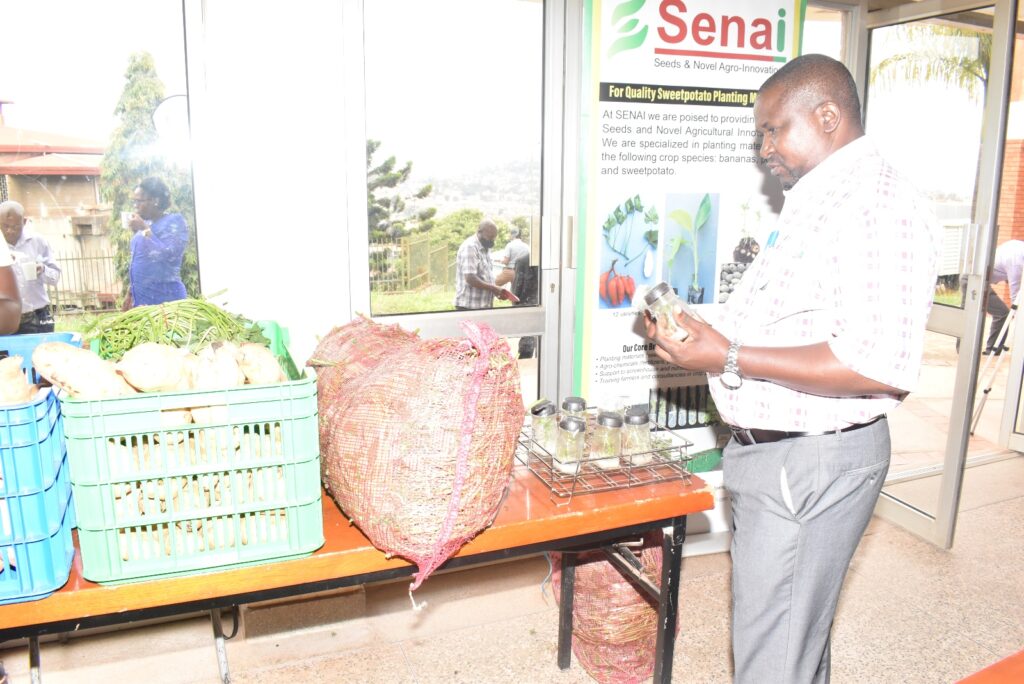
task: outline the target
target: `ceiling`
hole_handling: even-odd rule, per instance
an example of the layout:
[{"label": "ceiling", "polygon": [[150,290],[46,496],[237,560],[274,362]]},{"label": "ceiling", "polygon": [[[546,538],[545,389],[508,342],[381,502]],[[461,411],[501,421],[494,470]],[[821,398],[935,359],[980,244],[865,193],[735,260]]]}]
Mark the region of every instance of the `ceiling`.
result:
[{"label": "ceiling", "polygon": [[867,4],[869,11],[872,11],[888,9],[895,6],[916,2],[919,0],[868,0]]}]

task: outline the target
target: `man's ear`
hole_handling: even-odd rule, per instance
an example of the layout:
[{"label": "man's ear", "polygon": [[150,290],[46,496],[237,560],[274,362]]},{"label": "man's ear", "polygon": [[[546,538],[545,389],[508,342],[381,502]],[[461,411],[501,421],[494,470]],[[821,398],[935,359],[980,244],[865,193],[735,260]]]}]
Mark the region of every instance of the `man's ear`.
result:
[{"label": "man's ear", "polygon": [[818,106],[816,113],[819,119],[823,132],[830,134],[834,132],[839,126],[842,120],[842,113],[838,105],[835,102],[827,101]]}]

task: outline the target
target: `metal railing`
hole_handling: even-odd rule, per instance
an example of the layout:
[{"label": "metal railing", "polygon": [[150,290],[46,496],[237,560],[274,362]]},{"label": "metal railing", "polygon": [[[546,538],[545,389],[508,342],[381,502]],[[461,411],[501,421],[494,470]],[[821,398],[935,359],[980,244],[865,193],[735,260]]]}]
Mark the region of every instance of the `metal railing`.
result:
[{"label": "metal railing", "polygon": [[106,252],[84,255],[78,252],[61,252],[56,255],[55,259],[61,270],[61,276],[56,286],[49,286],[47,290],[54,313],[71,313],[83,311],[110,309],[115,308],[121,295],[121,283],[116,277],[113,254]]},{"label": "metal railing", "polygon": [[402,292],[418,290],[431,285],[445,285],[451,283],[448,249],[446,245],[432,246],[428,235],[405,236],[396,241],[370,240],[369,247],[370,281],[372,290],[379,292]]}]

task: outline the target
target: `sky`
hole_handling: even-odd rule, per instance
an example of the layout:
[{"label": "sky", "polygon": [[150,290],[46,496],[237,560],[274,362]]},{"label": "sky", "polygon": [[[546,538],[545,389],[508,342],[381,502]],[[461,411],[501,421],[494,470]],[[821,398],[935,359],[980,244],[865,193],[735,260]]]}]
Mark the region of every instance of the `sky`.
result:
[{"label": "sky", "polygon": [[0,82],[0,100],[12,102],[3,106],[5,125],[106,141],[116,123],[113,112],[124,85],[124,72],[132,52],[147,51],[154,57],[158,75],[164,83],[168,95],[185,92],[184,46],[180,0],[105,0],[84,2],[80,0],[8,0],[3,3],[4,36],[0,43],[0,64],[5,65]]},{"label": "sky", "polygon": [[543,4],[533,0],[436,0],[375,0],[365,3],[366,16],[364,34],[366,56],[367,136],[382,141],[380,159],[394,153],[401,162],[413,160],[414,169],[453,173],[512,160],[540,160]]}]

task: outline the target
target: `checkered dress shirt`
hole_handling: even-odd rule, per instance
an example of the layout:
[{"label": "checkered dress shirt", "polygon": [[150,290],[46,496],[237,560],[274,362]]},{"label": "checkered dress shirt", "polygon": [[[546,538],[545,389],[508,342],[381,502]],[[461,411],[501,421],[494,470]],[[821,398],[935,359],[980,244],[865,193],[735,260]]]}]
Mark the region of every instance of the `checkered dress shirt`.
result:
[{"label": "checkered dress shirt", "polygon": [[490,291],[470,286],[466,281],[466,274],[474,274],[485,282],[493,284],[494,280],[490,255],[480,242],[478,236],[474,233],[461,244],[457,252],[456,261],[456,293],[454,303],[455,307],[463,307],[469,309],[477,309],[492,308],[494,296]]},{"label": "checkered dress shirt", "polygon": [[[941,245],[937,224],[924,200],[903,176],[882,159],[872,142],[862,137],[834,152],[804,177],[787,193],[773,245],[764,247],[716,317],[715,326],[727,337],[749,346],[801,346],[826,341],[839,361],[862,376],[908,391],[915,388],[921,361],[926,323],[933,299]],[[864,422],[896,407],[900,402],[891,396],[827,397],[808,394],[765,381],[746,379],[738,390],[726,389],[715,374],[709,374],[709,385],[722,419],[733,426],[794,431],[826,431]]]}]

